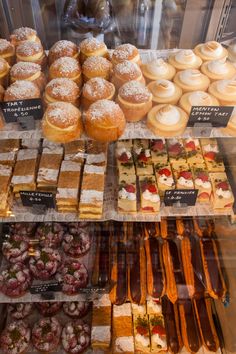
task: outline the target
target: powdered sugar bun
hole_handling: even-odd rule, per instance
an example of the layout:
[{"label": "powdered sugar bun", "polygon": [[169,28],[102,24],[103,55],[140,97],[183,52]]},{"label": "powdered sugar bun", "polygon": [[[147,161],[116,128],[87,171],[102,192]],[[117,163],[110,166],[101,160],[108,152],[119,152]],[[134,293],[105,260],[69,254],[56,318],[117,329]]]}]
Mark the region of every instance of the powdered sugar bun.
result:
[{"label": "powdered sugar bun", "polygon": [[85,113],[84,117],[85,127],[86,132],[90,138],[103,142],[112,141],[116,140],[121,136],[124,131],[126,123],[124,115],[119,105],[112,101],[103,99],[93,103]]},{"label": "powdered sugar bun", "polygon": [[9,65],[13,65],[15,57],[15,47],[10,42],[5,39],[0,38],[0,58],[2,58],[6,60],[9,64]]},{"label": "powdered sugar bun", "polygon": [[71,57],[75,59],[78,59],[79,57],[79,50],[78,46],[74,43],[68,40],[61,40],[59,41],[58,41],[50,48],[48,57],[49,61],[49,65],[50,65],[57,59],[61,57]]},{"label": "powdered sugar bun", "polygon": [[36,84],[39,88],[41,92],[43,91],[46,84],[46,78],[44,74],[41,70],[41,66],[38,64],[31,62],[19,62],[15,64],[14,64],[10,71],[10,79],[11,83],[12,83],[19,80],[25,80],[30,81]]},{"label": "powdered sugar bun", "polygon": [[112,55],[112,61],[113,65],[115,65],[126,60],[128,60],[136,63],[140,65],[141,63],[141,59],[138,50],[134,45],[127,43],[126,44],[122,44],[115,49]]},{"label": "powdered sugar bun", "polygon": [[209,41],[205,43],[198,44],[194,49],[195,54],[200,57],[203,61],[217,60],[218,59],[227,58],[228,54],[228,51],[219,43],[215,41]]},{"label": "powdered sugar bun", "polygon": [[129,81],[130,81],[134,80],[142,83],[145,84],[145,80],[142,74],[142,72],[139,66],[135,63],[131,61],[125,60],[126,61],[117,64],[114,68],[113,73],[112,80],[111,80],[117,89],[118,89],[124,84]]},{"label": "powdered sugar bun", "polygon": [[81,101],[84,109],[88,109],[91,104],[99,100],[104,99],[112,100],[115,94],[115,88],[113,84],[102,78],[97,77],[91,79],[84,84],[82,92],[82,97]]},{"label": "powdered sugar bun", "polygon": [[10,67],[7,61],[4,59],[0,57],[0,85],[4,86],[6,88],[8,84],[9,75]]},{"label": "powdered sugar bun", "polygon": [[46,66],[47,58],[41,43],[39,42],[31,41],[27,40],[17,46],[16,51],[16,60],[17,62],[22,61],[31,62],[39,64],[44,69]]},{"label": "powdered sugar bun", "polygon": [[112,65],[110,61],[103,57],[96,56],[92,56],[88,58],[87,58],[83,64],[82,69],[82,70],[84,81],[86,81],[92,78],[96,77],[100,77],[109,80],[111,75],[112,67]]},{"label": "powdered sugar bun", "polygon": [[78,86],[73,80],[66,78],[57,78],[52,80],[46,85],[46,86],[44,94],[44,100],[47,104],[55,102],[60,101],[71,103],[78,107],[79,103],[80,90]]},{"label": "powdered sugar bun", "polygon": [[82,84],[82,74],[80,65],[76,59],[69,57],[61,57],[53,62],[49,69],[49,77],[50,79],[59,78],[67,78],[73,80],[79,86],[83,85]]},{"label": "powdered sugar bun", "polygon": [[80,60],[82,64],[87,58],[91,56],[95,56],[108,57],[108,51],[106,46],[104,42],[99,41],[95,38],[93,36],[82,41],[79,46],[80,50]]},{"label": "powdered sugar bun", "polygon": [[16,81],[9,86],[5,92],[4,99],[4,101],[12,101],[16,100],[27,99],[40,98],[40,91],[37,85],[34,83],[30,81],[22,80],[18,80],[20,81]]},{"label": "powdered sugar bun", "polygon": [[15,46],[17,46],[23,42],[27,40],[38,42],[40,42],[40,40],[37,35],[37,33],[34,29],[27,27],[21,27],[16,29],[15,29],[11,35],[10,34],[10,39],[11,43]]}]

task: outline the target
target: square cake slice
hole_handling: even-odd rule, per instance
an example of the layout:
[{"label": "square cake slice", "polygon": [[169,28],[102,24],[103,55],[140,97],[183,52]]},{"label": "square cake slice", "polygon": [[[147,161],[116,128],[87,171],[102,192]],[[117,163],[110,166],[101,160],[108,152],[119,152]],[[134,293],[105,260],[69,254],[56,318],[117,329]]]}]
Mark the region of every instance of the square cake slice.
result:
[{"label": "square cake slice", "polygon": [[161,163],[165,164],[168,160],[167,149],[165,139],[153,139],[155,140],[150,140],[150,148],[151,152],[152,160],[154,164]]},{"label": "square cake slice", "polygon": [[[149,148],[145,148],[141,146],[135,146],[134,144],[133,150],[133,154],[136,170],[136,174],[139,176],[148,175],[152,175],[153,173],[153,168],[152,161],[151,152]],[[144,144],[143,144],[144,146],[146,145]]]},{"label": "square cake slice", "polygon": [[166,190],[175,189],[175,183],[172,172],[171,165],[167,163],[157,163],[159,164],[155,164],[154,167],[156,178],[160,196],[164,196]]},{"label": "square cake slice", "polygon": [[225,168],[222,155],[219,150],[219,147],[216,139],[202,139],[201,142],[202,150],[204,159],[207,166],[208,171],[211,172],[224,172]]},{"label": "square cake slice", "polygon": [[65,151],[64,160],[69,160],[83,164],[85,157],[86,157],[85,152],[85,141],[79,140],[74,141],[69,143],[66,143],[64,146]]},{"label": "square cake slice", "polygon": [[135,349],[137,353],[138,352],[145,353],[149,353],[151,348],[150,338],[149,331],[149,327],[148,316],[146,315],[142,315],[144,316],[138,315],[140,316],[133,316],[134,326]]},{"label": "square cake slice", "polygon": [[203,163],[204,161],[200,144],[199,139],[189,138],[182,141],[184,141],[184,145],[187,158],[187,162],[190,164],[199,163]]},{"label": "square cake slice", "polygon": [[134,341],[132,328],[132,324],[131,303],[125,303],[119,306],[115,305],[113,307],[113,353],[119,353],[134,354]]},{"label": "square cake slice", "polygon": [[48,191],[55,191],[57,187],[57,184],[61,163],[63,156],[63,148],[59,147],[51,149],[50,147],[45,147],[43,149],[39,165],[39,168],[37,178],[37,187],[39,190]]},{"label": "square cake slice", "polygon": [[178,139],[172,138],[174,139],[169,139],[167,140],[167,144],[169,160],[172,163],[177,164],[181,164],[186,163],[186,153],[184,147],[183,141],[182,139]]},{"label": "square cake slice", "polygon": [[118,211],[124,213],[136,213],[137,211],[137,201],[136,180],[136,176],[134,175],[121,175],[119,176],[118,197]]},{"label": "square cake slice", "polygon": [[225,172],[221,172],[217,173],[210,173],[210,177],[212,184],[213,192],[211,197],[212,205],[214,209],[222,211],[225,210],[231,210],[234,202],[234,196],[231,189],[227,176]]},{"label": "square cake slice", "polygon": [[178,189],[193,189],[194,187],[193,176],[190,168],[188,164],[183,164],[178,166],[173,167],[173,171],[175,179],[176,187]]},{"label": "square cake slice", "polygon": [[151,352],[155,353],[165,351],[167,351],[166,330],[165,332],[164,320],[163,316],[159,314],[160,315],[151,315],[149,316],[149,320],[151,339]]},{"label": "square cake slice", "polygon": [[195,189],[198,189],[198,196],[197,198],[198,202],[210,202],[211,195],[212,191],[212,187],[208,171],[207,172],[206,165],[204,164],[196,164],[196,165],[192,167]]},{"label": "square cake slice", "polygon": [[155,176],[139,176],[140,197],[141,201],[141,207],[140,211],[144,213],[156,213],[160,211],[160,198],[155,178]]},{"label": "square cake slice", "polygon": [[132,149],[124,146],[121,146],[121,144],[119,144],[119,148],[117,145],[116,150],[116,155],[118,171],[119,174],[123,174],[134,175],[135,173],[135,169],[132,154]]}]

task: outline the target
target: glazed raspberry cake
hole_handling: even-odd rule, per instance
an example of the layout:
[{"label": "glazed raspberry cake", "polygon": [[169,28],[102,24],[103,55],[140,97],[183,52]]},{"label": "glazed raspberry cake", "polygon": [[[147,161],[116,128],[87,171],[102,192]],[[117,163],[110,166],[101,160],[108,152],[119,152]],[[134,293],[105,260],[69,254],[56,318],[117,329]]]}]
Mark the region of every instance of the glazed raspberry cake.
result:
[{"label": "glazed raspberry cake", "polygon": [[137,147],[134,146],[133,149],[134,158],[136,170],[136,174],[139,176],[147,175],[151,175],[153,174],[153,170],[152,161],[151,152],[149,148]]},{"label": "glazed raspberry cake", "polygon": [[166,190],[174,189],[175,188],[175,184],[172,171],[170,164],[164,163],[166,164],[159,163],[157,165],[156,163],[154,167],[157,183],[158,187],[160,196],[164,196]]},{"label": "glazed raspberry cake", "polygon": [[177,168],[173,168],[174,178],[175,176],[176,188],[179,189],[193,189],[194,187],[193,177],[192,173],[188,164],[183,164],[181,165],[175,167]]},{"label": "glazed raspberry cake", "polygon": [[38,303],[35,303],[35,305],[37,309],[41,315],[46,317],[49,316],[53,316],[59,312],[62,307],[63,303],[61,302],[42,302]]},{"label": "glazed raspberry cake", "polygon": [[25,241],[16,235],[12,235],[9,239],[3,242],[2,251],[2,252],[5,257],[9,262],[14,264],[19,262],[23,263],[24,262],[28,259],[29,255],[29,245],[28,241]]},{"label": "glazed raspberry cake", "polygon": [[139,179],[140,194],[141,202],[141,210],[139,211],[146,213],[156,213],[160,211],[160,198],[157,187],[155,177],[153,176],[140,176]]},{"label": "glazed raspberry cake", "polygon": [[150,343],[149,330],[148,316],[146,315],[142,315],[137,316],[133,316],[134,330],[135,348],[137,352],[145,353],[150,352],[151,347]]},{"label": "glazed raspberry cake", "polygon": [[88,280],[88,272],[84,264],[74,260],[67,260],[61,270],[56,276],[58,280],[62,282],[62,290],[65,294],[70,295],[74,295],[78,293],[80,288],[83,288],[87,286]]},{"label": "glazed raspberry cake", "polygon": [[60,340],[61,330],[61,326],[58,320],[54,317],[50,317],[46,318],[43,318],[34,324],[32,332],[32,342],[34,346],[38,351],[43,352],[50,352],[56,350],[59,344]]},{"label": "glazed raspberry cake", "polygon": [[9,306],[8,310],[12,318],[16,320],[20,320],[23,319],[31,314],[32,314],[33,310],[33,304],[31,303],[17,303],[15,304],[9,304]]},{"label": "glazed raspberry cake", "polygon": [[158,353],[158,352],[167,351],[167,347],[166,332],[164,325],[164,320],[162,315],[149,315],[149,320],[151,339],[151,345],[152,351]]},{"label": "glazed raspberry cake", "polygon": [[62,246],[63,250],[67,256],[74,258],[78,258],[86,254],[89,250],[91,246],[91,239],[89,233],[85,230],[87,229],[79,228],[81,229],[77,229],[77,232],[73,234],[69,233],[66,233],[64,237],[62,242]]},{"label": "glazed raspberry cake", "polygon": [[80,320],[79,320],[72,322],[68,322],[64,327],[62,331],[62,345],[66,353],[71,354],[78,354],[84,352],[86,348],[90,345],[90,342],[91,330],[89,325]]},{"label": "glazed raspberry cake", "polygon": [[56,250],[51,248],[43,248],[41,249],[37,249],[35,252],[34,256],[31,257],[29,261],[29,267],[31,272],[35,278],[42,280],[46,280],[50,279],[53,275],[55,275],[61,265],[62,261],[60,253]]},{"label": "glazed raspberry cake", "polygon": [[86,301],[77,301],[73,302],[64,302],[63,305],[63,310],[66,315],[72,318],[81,318],[85,316],[88,312],[91,306],[91,303]]},{"label": "glazed raspberry cake", "polygon": [[216,139],[210,139],[204,138],[206,139],[201,139],[201,144],[203,155],[207,168],[209,172],[224,172],[225,168],[223,161],[222,155],[220,154],[218,144]]},{"label": "glazed raspberry cake", "polygon": [[24,321],[20,320],[18,321],[14,321],[8,324],[1,334],[0,339],[0,346],[2,351],[1,352],[5,354],[22,354],[26,352],[28,348],[30,341],[31,332],[29,327],[28,326]]},{"label": "glazed raspberry cake", "polygon": [[28,290],[31,284],[31,277],[29,269],[22,263],[17,263],[15,264],[10,266],[0,274],[0,291],[6,295],[10,297],[20,297],[24,295]]},{"label": "glazed raspberry cake", "polygon": [[40,225],[39,225],[36,231],[35,238],[39,240],[39,243],[41,247],[45,247],[56,248],[60,247],[61,242],[63,238],[65,231],[65,227],[60,223],[44,223]]}]

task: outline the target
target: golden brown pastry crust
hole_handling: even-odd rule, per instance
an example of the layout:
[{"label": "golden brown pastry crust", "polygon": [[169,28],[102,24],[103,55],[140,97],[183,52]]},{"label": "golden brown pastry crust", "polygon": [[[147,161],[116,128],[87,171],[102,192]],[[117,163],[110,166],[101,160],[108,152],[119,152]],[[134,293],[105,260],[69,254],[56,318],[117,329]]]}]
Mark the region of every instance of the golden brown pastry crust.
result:
[{"label": "golden brown pastry crust", "polygon": [[14,64],[10,71],[10,79],[11,83],[12,83],[19,80],[25,80],[30,81],[36,84],[39,88],[41,92],[44,90],[46,83],[46,78],[44,74],[41,70],[41,66],[38,64],[30,62],[19,62],[15,64]]},{"label": "golden brown pastry crust", "polygon": [[115,65],[122,62],[126,60],[132,61],[138,64],[139,65],[141,65],[141,60],[138,49],[133,45],[128,43],[124,44],[122,44],[117,47],[116,48],[113,53],[112,56],[112,61],[113,65]]},{"label": "golden brown pastry crust", "polygon": [[104,79],[109,80],[111,75],[112,69],[112,65],[110,61],[103,57],[96,56],[92,56],[88,58],[87,58],[83,64],[82,66],[82,70],[83,78],[85,82],[92,78],[99,77],[103,78]]},{"label": "golden brown pastry crust", "polygon": [[[236,105],[236,81],[234,80],[219,80],[212,83],[211,83],[208,89],[208,92],[212,95],[218,100],[221,105],[230,105],[228,106],[234,105],[232,106]],[[218,90],[218,85],[219,85],[224,82],[228,83],[227,84],[225,88],[225,92],[222,92]]]},{"label": "golden brown pastry crust", "polygon": [[2,58],[6,60],[9,64],[11,67],[14,63],[15,59],[15,47],[10,42],[5,39],[0,38],[0,58]]},{"label": "golden brown pastry crust", "polygon": [[2,102],[4,97],[5,90],[3,86],[0,85],[0,102]]},{"label": "golden brown pastry crust", "polygon": [[92,37],[90,38],[88,38],[82,41],[79,46],[80,50],[80,62],[83,64],[86,59],[91,56],[101,56],[107,58],[108,58],[108,51],[106,46],[104,42],[101,42],[96,39],[97,38]]},{"label": "golden brown pastry crust", "polygon": [[209,105],[215,106],[219,106],[219,103],[217,99],[213,96],[203,91],[197,91],[193,92],[190,92],[183,94],[181,98],[180,97],[179,105],[183,110],[189,114],[191,114],[190,113],[192,106],[189,99],[193,94],[194,96],[197,92],[201,92],[202,96],[206,98],[204,99],[203,100],[202,105],[205,106],[211,106]]},{"label": "golden brown pastry crust", "polygon": [[194,297],[195,291],[194,276],[194,272],[191,261],[191,245],[189,240],[188,237],[184,237],[181,242],[181,250],[183,266],[184,273],[186,282],[186,286],[187,286],[190,298]]},{"label": "golden brown pastry crust", "polygon": [[48,56],[49,65],[50,65],[57,59],[61,57],[71,57],[77,59],[79,59],[79,49],[77,45],[71,41],[67,40],[59,40],[50,48]]},{"label": "golden brown pastry crust", "polygon": [[113,73],[111,81],[115,85],[116,89],[118,89],[124,84],[129,81],[130,81],[134,80],[142,83],[145,84],[145,80],[142,74],[142,72],[139,66],[135,63],[131,61],[125,60],[125,61],[114,66]]},{"label": "golden brown pastry crust", "polygon": [[9,76],[10,67],[7,61],[4,59],[0,57],[0,85],[4,86],[6,88],[8,86],[8,82]]},{"label": "golden brown pastry crust", "polygon": [[16,51],[16,61],[18,62],[23,61],[36,63],[40,65],[44,70],[47,62],[47,58],[41,43],[33,41],[27,40],[17,46]]},{"label": "golden brown pastry crust", "polygon": [[35,83],[29,81],[23,80],[19,80],[21,81],[16,81],[13,83],[6,89],[4,97],[4,101],[11,101],[23,99],[27,99],[40,98],[40,91],[38,87]]},{"label": "golden brown pastry crust", "polygon": [[15,29],[11,35],[10,36],[10,42],[15,46],[17,46],[23,42],[27,40],[36,41],[36,42],[40,42],[40,40],[37,35],[37,33],[34,29],[27,27],[21,27],[16,29]]},{"label": "golden brown pastry crust", "polygon": [[73,80],[65,78],[57,78],[52,80],[46,85],[44,95],[44,100],[46,104],[53,103],[51,102],[61,101],[71,103],[78,107],[79,103],[80,90],[78,86]]},{"label": "golden brown pastry crust", "polygon": [[[182,94],[182,89],[170,81],[161,79],[159,80],[150,82],[147,86],[153,97],[152,98],[153,104],[160,104],[167,103],[176,105],[179,100]],[[170,92],[168,96],[168,91],[172,90],[173,87],[174,89],[174,93]]]},{"label": "golden brown pastry crust", "polygon": [[49,69],[49,76],[50,80],[56,78],[65,78],[72,79],[80,88],[82,84],[82,74],[80,65],[76,59],[69,57],[61,57],[53,62]]},{"label": "golden brown pastry crust", "polygon": [[102,142],[111,141],[115,141],[121,136],[124,131],[126,123],[124,115],[118,104],[112,101],[108,100],[99,100],[91,105],[85,113],[84,117],[85,129],[88,136],[94,139]]},{"label": "golden brown pastry crust", "polygon": [[[185,69],[187,70],[177,72],[173,80],[175,84],[176,84],[182,89],[183,93],[193,91],[202,90],[200,91],[205,91],[207,90],[210,83],[210,82],[209,78],[205,75],[202,74],[199,70],[195,69]],[[188,70],[192,70],[191,71],[194,75],[198,75],[199,79],[199,82],[196,82],[196,84],[194,84],[194,80],[192,79],[191,78],[193,84],[191,85],[181,80],[181,74]]]},{"label": "golden brown pastry crust", "polygon": [[166,241],[164,241],[163,248],[162,247],[164,266],[165,264],[166,282],[166,293],[169,299],[172,303],[175,303],[177,301],[178,297],[177,287],[176,284],[173,267],[172,259],[170,254],[168,242]]},{"label": "golden brown pastry crust", "polygon": [[84,109],[88,109],[91,104],[99,100],[104,99],[112,100],[114,98],[115,92],[115,88],[113,84],[102,78],[93,78],[86,82],[83,87],[82,94],[81,102]]}]

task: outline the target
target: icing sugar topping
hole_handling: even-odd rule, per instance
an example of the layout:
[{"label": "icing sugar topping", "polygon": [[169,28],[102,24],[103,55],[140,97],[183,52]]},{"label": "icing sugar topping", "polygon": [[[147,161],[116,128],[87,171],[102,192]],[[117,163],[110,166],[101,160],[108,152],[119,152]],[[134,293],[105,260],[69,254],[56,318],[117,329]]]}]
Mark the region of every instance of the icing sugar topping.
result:
[{"label": "icing sugar topping", "polygon": [[104,100],[100,100],[94,103],[90,106],[89,110],[91,117],[91,119],[103,119],[105,115],[111,117],[118,114],[119,116],[121,111],[119,105],[112,101],[103,99]]},{"label": "icing sugar topping", "polygon": [[205,55],[214,58],[218,57],[222,54],[223,48],[221,44],[215,41],[209,41],[201,46],[201,52]]},{"label": "icing sugar topping", "polygon": [[114,50],[113,55],[116,59],[120,61],[129,60],[137,50],[136,47],[131,44],[123,44],[119,46]]},{"label": "icing sugar topping", "polygon": [[190,85],[188,86],[193,86],[199,84],[201,84],[203,75],[202,75],[200,71],[196,69],[186,69],[188,70],[181,71],[179,75],[180,80],[185,84]]},{"label": "icing sugar topping", "polygon": [[142,73],[139,66],[136,63],[126,60],[125,61],[120,63],[115,66],[114,71],[116,73],[122,75],[129,75],[130,80],[132,80],[136,79],[142,75]]},{"label": "icing sugar topping", "polygon": [[96,50],[101,49],[105,47],[106,47],[104,43],[97,40],[97,39],[93,37],[83,40],[80,44],[80,49],[83,50],[90,52],[92,52]]},{"label": "icing sugar topping", "polygon": [[165,97],[169,97],[173,95],[174,95],[175,91],[175,86],[171,81],[163,79],[162,79],[155,81],[154,90],[152,90],[152,92],[154,96]]},{"label": "icing sugar topping", "polygon": [[177,107],[172,105],[168,105],[165,105],[157,111],[156,118],[161,124],[170,126],[178,123],[180,119],[180,113]]},{"label": "icing sugar topping", "polygon": [[91,97],[97,100],[99,99],[106,98],[110,97],[111,95],[114,90],[114,88],[113,84],[104,79],[99,77],[96,77],[91,79],[84,84],[83,91],[83,95]]},{"label": "icing sugar topping", "polygon": [[53,45],[50,50],[57,53],[58,54],[63,53],[64,51],[68,52],[68,50],[73,51],[78,51],[78,49],[75,43],[72,42],[67,40],[60,40]]},{"label": "icing sugar topping", "polygon": [[16,50],[16,54],[30,56],[39,53],[43,51],[43,48],[40,42],[30,41],[25,41],[18,46]]},{"label": "icing sugar topping", "polygon": [[15,64],[14,64],[10,72],[11,76],[16,77],[27,76],[31,76],[35,74],[36,73],[41,71],[41,66],[38,64],[31,62],[19,62]]},{"label": "icing sugar topping", "polygon": [[61,57],[54,61],[50,68],[53,70],[54,69],[57,71],[59,71],[61,75],[67,75],[73,72],[81,72],[80,66],[78,62],[75,58],[69,57]]},{"label": "icing sugar topping", "polygon": [[194,92],[189,94],[189,95],[188,99],[192,107],[193,106],[208,106],[212,105],[212,100],[211,96],[207,93],[203,91],[196,91]]},{"label": "icing sugar topping", "polygon": [[110,62],[110,61],[103,57],[97,56],[92,56],[88,58],[87,58],[82,67],[84,69],[82,70],[98,71],[111,70],[112,66],[112,65]]},{"label": "icing sugar topping", "polygon": [[235,96],[236,94],[236,80],[221,80],[216,82],[218,83],[216,84],[217,88],[217,89],[220,93]]},{"label": "icing sugar topping", "polygon": [[178,51],[176,55],[175,56],[175,60],[181,64],[194,64],[196,62],[197,58],[193,51],[189,49],[185,49],[187,50],[182,50]]},{"label": "icing sugar topping", "polygon": [[223,59],[210,61],[207,65],[209,71],[215,74],[224,74],[228,73],[228,68],[227,63],[225,58]]},{"label": "icing sugar topping", "polygon": [[12,96],[16,97],[16,99],[22,99],[39,98],[40,96],[40,92],[38,88],[33,82],[25,80],[24,80],[15,81],[15,82],[9,86],[5,92],[5,96],[8,94]]},{"label": "icing sugar topping", "polygon": [[157,59],[156,59],[149,63],[148,63],[146,67],[148,72],[151,74],[155,75],[159,75],[162,76],[168,72],[168,64],[161,58]]},{"label": "icing sugar topping", "polygon": [[132,98],[136,101],[140,103],[145,102],[151,99],[152,96],[150,92],[147,87],[143,84],[137,81],[135,81],[133,80],[126,83],[121,87],[119,91],[119,95],[123,98],[128,99]]},{"label": "icing sugar topping", "polygon": [[79,89],[77,85],[73,80],[66,78],[57,78],[52,80],[47,84],[46,88],[46,92],[48,87],[51,91],[50,93],[57,98],[58,96],[62,98],[64,97],[68,97],[75,94],[76,92],[76,96],[79,96]]},{"label": "icing sugar topping", "polygon": [[76,107],[69,103],[61,102],[56,102],[49,105],[45,113],[47,117],[50,121],[52,124],[56,124],[58,127],[63,126],[64,128],[72,125],[77,124],[80,117],[80,112]]},{"label": "icing sugar topping", "polygon": [[17,29],[16,28],[13,32],[13,35],[19,40],[25,40],[30,36],[36,35],[36,31],[34,29],[27,27],[21,27]]},{"label": "icing sugar topping", "polygon": [[4,52],[11,48],[11,49],[15,49],[14,48],[10,42],[5,39],[0,38],[0,53]]}]

